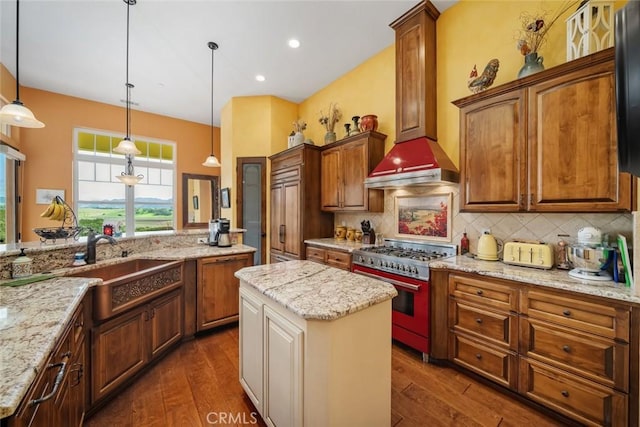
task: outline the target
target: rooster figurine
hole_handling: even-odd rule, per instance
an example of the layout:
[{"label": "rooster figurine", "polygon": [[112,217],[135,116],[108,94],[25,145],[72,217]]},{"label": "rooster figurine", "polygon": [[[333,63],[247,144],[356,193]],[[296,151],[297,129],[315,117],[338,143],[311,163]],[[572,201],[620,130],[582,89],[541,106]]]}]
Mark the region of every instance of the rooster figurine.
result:
[{"label": "rooster figurine", "polygon": [[496,76],[499,66],[499,59],[492,59],[486,66],[482,74],[479,77],[475,64],[470,74],[469,79],[467,83],[468,88],[474,93],[478,93],[479,92],[486,89],[492,85]]}]

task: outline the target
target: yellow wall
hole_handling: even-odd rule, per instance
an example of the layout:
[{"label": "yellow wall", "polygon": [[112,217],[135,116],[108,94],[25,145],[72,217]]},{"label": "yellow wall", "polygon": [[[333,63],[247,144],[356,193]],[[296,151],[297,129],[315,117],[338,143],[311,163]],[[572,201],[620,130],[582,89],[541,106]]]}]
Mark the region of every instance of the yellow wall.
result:
[{"label": "yellow wall", "polygon": [[304,133],[306,137],[312,139],[316,145],[324,145],[325,127],[319,123],[320,111],[327,112],[330,103],[337,103],[342,113],[342,120],[336,124],[335,131],[339,140],[345,137],[344,123],[352,123],[351,117],[369,114],[374,114],[378,116],[379,127],[378,131],[387,135],[386,146],[388,150],[395,139],[395,46],[391,45],[314,94],[302,102],[299,107],[300,117],[307,122],[307,129]]},{"label": "yellow wall", "polygon": [[[35,204],[35,189],[40,188],[64,189],[67,202],[72,203],[72,191],[73,131],[74,127],[83,127],[125,134],[125,109],[123,108],[44,91],[21,87],[21,97],[23,101],[46,126],[41,129],[22,129],[21,142],[21,150],[27,156],[24,180],[23,241],[37,240],[37,236],[29,230],[35,227],[49,227],[53,225],[50,220],[40,218],[39,213],[43,210],[43,206]],[[176,202],[182,198],[181,173],[189,173],[218,175],[219,171],[208,168],[201,165],[210,152],[210,126],[143,112],[132,111],[132,135],[169,140],[177,143],[177,183]],[[220,150],[219,128],[214,128],[214,150],[217,154]],[[177,227],[182,228],[181,204],[176,203]]]}]

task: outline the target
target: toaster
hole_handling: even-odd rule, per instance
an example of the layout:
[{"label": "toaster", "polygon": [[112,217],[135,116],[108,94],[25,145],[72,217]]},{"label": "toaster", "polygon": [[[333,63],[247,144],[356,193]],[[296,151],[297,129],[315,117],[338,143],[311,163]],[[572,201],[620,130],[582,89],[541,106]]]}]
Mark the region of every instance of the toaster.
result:
[{"label": "toaster", "polygon": [[503,256],[503,263],[545,269],[551,269],[554,264],[554,247],[550,244],[538,242],[516,241],[513,241],[504,243]]}]

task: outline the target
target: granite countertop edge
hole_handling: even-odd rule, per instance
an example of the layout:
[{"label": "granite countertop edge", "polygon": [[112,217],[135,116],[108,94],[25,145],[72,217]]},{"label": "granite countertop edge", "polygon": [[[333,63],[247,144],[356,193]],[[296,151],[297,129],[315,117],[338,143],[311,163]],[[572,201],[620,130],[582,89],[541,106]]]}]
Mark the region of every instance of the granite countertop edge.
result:
[{"label": "granite countertop edge", "polygon": [[364,244],[360,242],[351,241],[344,239],[341,240],[332,237],[328,238],[316,238],[303,240],[305,244],[307,244],[319,246],[332,249],[335,249],[351,253],[355,250],[358,250],[366,247],[375,246],[370,244]]},{"label": "granite countertop edge", "polygon": [[395,287],[383,281],[366,277],[332,267],[310,261],[302,260],[247,267],[236,272],[236,276],[256,290],[298,316],[306,320],[318,320],[329,321],[338,319],[391,299],[397,295]]},{"label": "granite countertop edge", "polygon": [[640,296],[634,288],[625,287],[622,283],[616,283],[612,281],[600,282],[577,279],[568,275],[568,271],[555,269],[548,270],[517,266],[506,264],[500,261],[487,261],[477,260],[467,256],[458,256],[450,258],[437,260],[429,263],[431,269],[443,269],[471,273],[533,285],[542,286],[546,288],[568,291],[577,294],[594,296],[640,305]]},{"label": "granite countertop edge", "polygon": [[[140,253],[133,256],[100,261],[94,264],[77,267],[69,267],[47,272],[55,277],[18,287],[0,286],[0,340],[2,344],[0,350],[0,419],[13,415],[36,377],[41,370],[55,344],[64,332],[64,328],[71,318],[89,288],[102,284],[102,279],[65,276],[71,273],[76,274],[86,271],[89,275],[91,270],[109,265],[113,265],[134,259],[185,260],[255,252],[255,248],[245,245],[234,245],[227,248],[223,248],[199,244],[192,247],[169,248]],[[44,319],[40,316],[5,312],[3,319],[3,309],[18,311],[32,310],[38,307],[51,307],[54,300],[58,302],[60,307],[55,310],[48,310],[48,316]],[[77,292],[73,297],[60,298],[57,291],[68,288],[76,288]],[[9,325],[10,315],[24,318],[19,324]],[[0,284],[11,281],[4,279]],[[39,340],[34,344],[34,337]],[[14,337],[9,336],[10,332]]]}]

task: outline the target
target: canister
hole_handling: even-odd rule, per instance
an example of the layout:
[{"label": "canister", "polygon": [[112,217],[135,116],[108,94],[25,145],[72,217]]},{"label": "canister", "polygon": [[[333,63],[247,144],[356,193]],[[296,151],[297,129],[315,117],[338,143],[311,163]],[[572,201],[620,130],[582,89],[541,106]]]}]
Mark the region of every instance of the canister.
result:
[{"label": "canister", "polygon": [[24,248],[21,248],[21,252],[17,257],[12,263],[12,278],[21,278],[30,276],[32,273],[32,259],[26,256],[24,252]]},{"label": "canister", "polygon": [[344,240],[346,236],[346,227],[344,226],[337,226],[335,230],[335,232],[334,237],[339,240]]},{"label": "canister", "polygon": [[346,233],[346,239],[349,241],[355,241],[355,229],[353,228],[347,228]]}]

